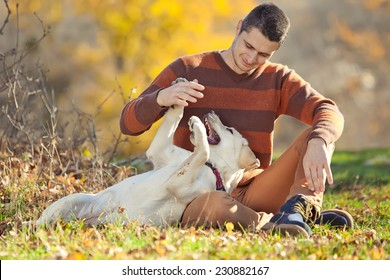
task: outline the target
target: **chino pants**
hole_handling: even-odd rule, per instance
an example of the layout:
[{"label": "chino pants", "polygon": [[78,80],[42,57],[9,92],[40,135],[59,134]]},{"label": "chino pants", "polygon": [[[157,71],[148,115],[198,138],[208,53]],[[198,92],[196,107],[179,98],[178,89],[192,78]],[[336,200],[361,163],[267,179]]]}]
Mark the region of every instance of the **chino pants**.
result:
[{"label": "chino pants", "polygon": [[[305,178],[303,167],[303,160],[307,147],[307,139],[310,129],[308,129],[301,134],[279,158],[264,170],[259,169],[246,173],[240,184],[229,194],[223,191],[214,191],[201,195],[192,201],[186,208],[182,216],[181,223],[182,226],[192,226],[221,227],[227,222],[232,222],[236,228],[248,228],[259,229],[272,218],[273,214],[275,214],[288,199],[298,194],[303,194],[313,203],[321,207],[322,203],[323,193],[316,194],[308,188],[308,184]],[[330,157],[333,155],[334,145],[331,145],[328,149]]]}]

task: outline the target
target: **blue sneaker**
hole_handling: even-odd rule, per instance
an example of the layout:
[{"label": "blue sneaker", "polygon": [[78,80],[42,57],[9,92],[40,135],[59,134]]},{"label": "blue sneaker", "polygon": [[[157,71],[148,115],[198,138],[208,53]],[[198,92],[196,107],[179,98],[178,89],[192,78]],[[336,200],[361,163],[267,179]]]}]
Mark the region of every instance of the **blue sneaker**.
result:
[{"label": "blue sneaker", "polygon": [[315,205],[308,200],[304,195],[296,195],[288,200],[281,208],[279,212],[274,215],[269,222],[265,224],[261,229],[270,234],[275,233],[279,233],[283,235],[287,235],[291,236],[309,238],[311,234],[310,228],[308,224],[314,224],[320,217],[320,207]]},{"label": "blue sneaker", "polygon": [[335,209],[328,209],[330,210],[325,210],[321,212],[320,216],[315,222],[315,224],[319,225],[323,225],[328,224],[330,227],[334,228],[338,228],[353,229],[354,225],[354,220],[352,216],[347,212],[343,210]]}]

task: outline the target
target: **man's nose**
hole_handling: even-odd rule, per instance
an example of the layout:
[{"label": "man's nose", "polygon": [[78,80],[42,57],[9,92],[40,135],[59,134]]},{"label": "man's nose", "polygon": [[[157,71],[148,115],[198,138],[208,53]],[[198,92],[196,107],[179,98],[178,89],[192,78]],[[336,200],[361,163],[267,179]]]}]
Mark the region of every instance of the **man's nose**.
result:
[{"label": "man's nose", "polygon": [[249,55],[249,60],[248,62],[252,64],[256,62],[257,61],[258,53],[255,51],[251,51]]}]

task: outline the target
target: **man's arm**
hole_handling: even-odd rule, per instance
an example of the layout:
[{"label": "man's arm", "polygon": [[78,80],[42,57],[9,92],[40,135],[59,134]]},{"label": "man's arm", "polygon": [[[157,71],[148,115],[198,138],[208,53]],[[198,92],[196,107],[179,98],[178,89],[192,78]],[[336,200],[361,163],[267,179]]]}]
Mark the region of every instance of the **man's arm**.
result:
[{"label": "man's arm", "polygon": [[[158,89],[148,94],[144,92],[137,98],[132,100],[123,108],[120,119],[120,128],[122,133],[125,134],[134,136],[139,135],[148,130],[154,122],[161,118],[165,112],[167,108],[163,108],[158,105],[156,100],[158,93],[160,89]],[[151,89],[148,87],[147,91]]]},{"label": "man's arm", "polygon": [[296,73],[292,70],[285,68],[281,83],[280,105],[278,111],[278,115],[285,114],[297,119],[311,126],[312,130],[308,136],[308,140],[315,138],[322,138],[328,147],[328,145],[336,142],[342,133],[344,125],[344,118],[336,104],[333,100],[326,98],[314,89]]},{"label": "man's arm", "polygon": [[171,84],[179,77],[185,77],[186,73],[181,60],[177,60],[162,71],[145,91],[138,97],[130,101],[123,109],[120,120],[120,127],[122,133],[130,135],[140,135],[151,127],[151,125],[163,116],[169,106],[175,105],[188,106],[188,102],[196,102],[198,98],[202,98],[203,95],[200,91],[204,89],[203,85],[198,84],[197,80],[190,82],[180,82],[173,85]]},{"label": "man's arm", "polygon": [[294,71],[290,71],[286,76],[282,88],[282,99],[281,104],[282,112],[291,116],[311,126],[312,129],[308,137],[308,146],[304,157],[303,164],[306,179],[311,190],[317,193],[323,192],[325,189],[326,178],[329,184],[333,184],[333,179],[330,164],[331,157],[335,143],[341,135],[344,127],[344,118],[334,101],[324,97],[316,91],[298,75]]}]

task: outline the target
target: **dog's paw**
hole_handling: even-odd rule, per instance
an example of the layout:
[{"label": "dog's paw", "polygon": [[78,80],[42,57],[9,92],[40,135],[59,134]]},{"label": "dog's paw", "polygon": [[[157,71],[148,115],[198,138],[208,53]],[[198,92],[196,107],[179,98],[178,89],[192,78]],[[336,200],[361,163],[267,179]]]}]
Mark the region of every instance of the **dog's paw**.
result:
[{"label": "dog's paw", "polygon": [[206,134],[206,130],[201,120],[196,116],[192,116],[189,120],[188,124],[189,126],[190,131],[198,131],[202,132],[203,129]]},{"label": "dog's paw", "polygon": [[199,118],[195,116],[193,116],[189,119],[188,126],[189,124],[189,129],[191,132],[191,141],[195,146],[199,146],[203,144],[203,145],[207,143],[207,135],[205,126]]},{"label": "dog's paw", "polygon": [[178,84],[176,83],[183,82],[188,82],[188,80],[186,78],[180,77],[178,78],[171,83],[171,85]]}]

